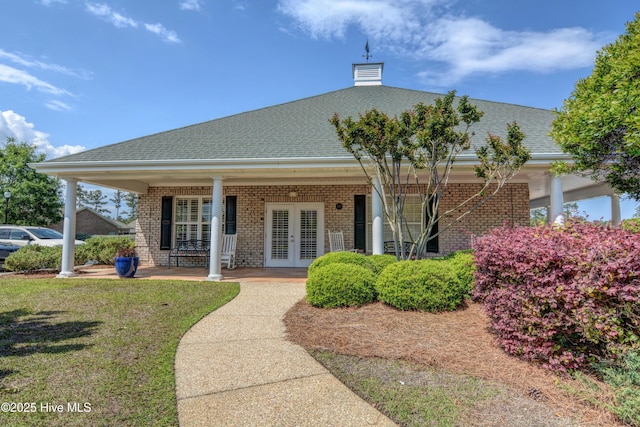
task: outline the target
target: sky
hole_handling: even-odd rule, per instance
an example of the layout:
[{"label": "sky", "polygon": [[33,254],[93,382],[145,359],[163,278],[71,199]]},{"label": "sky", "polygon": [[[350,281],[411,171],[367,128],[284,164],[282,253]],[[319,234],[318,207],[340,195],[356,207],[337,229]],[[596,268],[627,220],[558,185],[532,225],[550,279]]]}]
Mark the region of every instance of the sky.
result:
[{"label": "sky", "polygon": [[[2,31],[0,38],[0,142],[8,136],[33,144],[52,158],[167,130],[353,86],[351,64],[365,62],[365,45],[368,41],[372,62],[384,62],[383,85],[442,93],[452,90],[468,97],[548,109],[560,108],[578,80],[590,75],[597,51],[625,32],[625,25],[640,9],[632,0],[343,0],[0,0]],[[593,200],[579,205],[592,219],[610,219],[607,202]],[[631,201],[622,201],[622,218],[632,217],[637,205]]]}]

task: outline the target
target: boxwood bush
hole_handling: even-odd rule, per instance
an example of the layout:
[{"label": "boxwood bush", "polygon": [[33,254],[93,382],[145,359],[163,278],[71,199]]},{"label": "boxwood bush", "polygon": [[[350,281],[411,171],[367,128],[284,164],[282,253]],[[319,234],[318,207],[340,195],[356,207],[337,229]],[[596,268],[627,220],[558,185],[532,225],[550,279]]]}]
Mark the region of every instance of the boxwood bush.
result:
[{"label": "boxwood bush", "polygon": [[[4,268],[9,271],[20,272],[30,272],[47,269],[59,271],[61,266],[62,256],[62,246],[48,247],[35,244],[30,244],[9,255],[5,261]],[[81,265],[90,261],[94,261],[100,264],[113,265],[116,252],[122,248],[134,246],[133,237],[119,236],[117,237],[93,237],[87,240],[84,245],[75,246],[74,257],[74,265]]]},{"label": "boxwood bush", "polygon": [[9,271],[20,272],[32,272],[47,269],[53,269],[59,271],[61,265],[62,251],[62,247],[49,247],[35,244],[31,244],[22,247],[17,251],[9,255],[6,259],[4,264],[4,268]]},{"label": "boxwood bush", "polygon": [[306,284],[306,298],[309,303],[317,307],[328,308],[359,306],[375,301],[376,297],[374,286],[376,278],[372,270],[358,265],[336,262],[311,269]]},{"label": "boxwood bush", "polygon": [[372,255],[367,257],[373,267],[374,273],[378,276],[386,266],[394,263],[398,261],[394,255],[383,254],[381,255]]},{"label": "boxwood bush", "polygon": [[464,300],[465,296],[468,292],[461,282],[453,267],[444,260],[425,259],[413,261],[401,261],[388,265],[381,273],[376,282],[375,288],[378,293],[378,299],[400,310],[414,310],[434,312],[455,310]]},{"label": "boxwood bush", "polygon": [[560,371],[585,367],[598,360],[614,360],[627,350],[640,347],[640,234],[586,223],[568,223],[565,228],[542,227],[530,228],[501,228],[494,230],[476,241],[474,254],[476,263],[474,298],[483,302],[500,345],[508,352],[528,360],[543,362],[548,367]]},{"label": "boxwood bush", "polygon": [[640,218],[632,218],[630,219],[625,219],[621,224],[622,229],[636,233],[640,233]]},{"label": "boxwood bush", "polygon": [[75,259],[76,265],[84,264],[89,261],[95,261],[99,264],[110,265],[114,264],[114,258],[118,250],[134,246],[133,236],[96,236],[87,239],[84,245],[76,247],[75,254]]},{"label": "boxwood bush", "polygon": [[329,252],[315,259],[308,269],[308,273],[309,275],[317,268],[336,263],[343,263],[361,266],[371,271],[374,271],[374,267],[369,258],[363,254],[345,251],[338,252]]},{"label": "boxwood bush", "polygon": [[465,289],[466,296],[471,296],[473,288],[474,280],[475,264],[472,250],[460,250],[452,253],[445,257],[444,261],[448,262],[454,270],[460,281],[460,285]]}]

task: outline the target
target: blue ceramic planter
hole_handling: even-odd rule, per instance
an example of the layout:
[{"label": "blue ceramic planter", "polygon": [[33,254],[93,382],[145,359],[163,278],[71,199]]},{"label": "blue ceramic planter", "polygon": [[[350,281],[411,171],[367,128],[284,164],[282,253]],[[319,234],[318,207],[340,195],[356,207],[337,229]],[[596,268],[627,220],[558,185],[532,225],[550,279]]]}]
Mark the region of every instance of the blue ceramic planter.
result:
[{"label": "blue ceramic planter", "polygon": [[117,273],[119,277],[124,278],[130,278],[134,276],[137,270],[138,265],[139,261],[139,257],[115,257],[114,262],[115,268]]}]

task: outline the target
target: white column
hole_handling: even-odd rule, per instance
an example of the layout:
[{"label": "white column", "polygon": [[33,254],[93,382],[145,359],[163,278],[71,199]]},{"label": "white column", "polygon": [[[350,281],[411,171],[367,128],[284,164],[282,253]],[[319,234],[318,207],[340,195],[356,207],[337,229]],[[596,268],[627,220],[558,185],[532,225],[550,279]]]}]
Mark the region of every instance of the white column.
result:
[{"label": "white column", "polygon": [[548,218],[549,223],[557,225],[564,225],[564,216],[563,207],[564,203],[563,194],[562,182],[561,177],[555,175],[551,177],[550,190],[550,214]]},{"label": "white column", "polygon": [[76,224],[76,209],[77,187],[77,180],[70,178],[66,180],[66,188],[63,227],[63,237],[62,260],[61,269],[56,278],[67,278],[77,275],[74,271],[74,256],[75,246]]},{"label": "white column", "polygon": [[380,182],[377,177],[373,179],[372,194],[372,254],[377,255],[383,254],[384,250],[384,227],[383,204],[381,197],[382,191]]},{"label": "white column", "polygon": [[213,187],[211,213],[211,231],[210,254],[210,261],[209,274],[206,280],[215,281],[220,281],[223,277],[221,273],[221,256],[222,224],[223,186],[223,181],[221,177],[213,177]]},{"label": "white column", "polygon": [[621,217],[620,200],[617,194],[610,195],[611,205],[611,222],[612,226],[617,227],[621,224]]}]

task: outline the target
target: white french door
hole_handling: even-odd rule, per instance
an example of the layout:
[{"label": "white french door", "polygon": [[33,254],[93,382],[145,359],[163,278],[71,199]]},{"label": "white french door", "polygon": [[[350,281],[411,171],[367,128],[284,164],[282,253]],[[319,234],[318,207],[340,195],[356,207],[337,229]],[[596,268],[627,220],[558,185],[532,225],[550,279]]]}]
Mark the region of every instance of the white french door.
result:
[{"label": "white french door", "polygon": [[266,205],[265,267],[308,267],[314,259],[324,254],[324,203],[272,203]]}]

